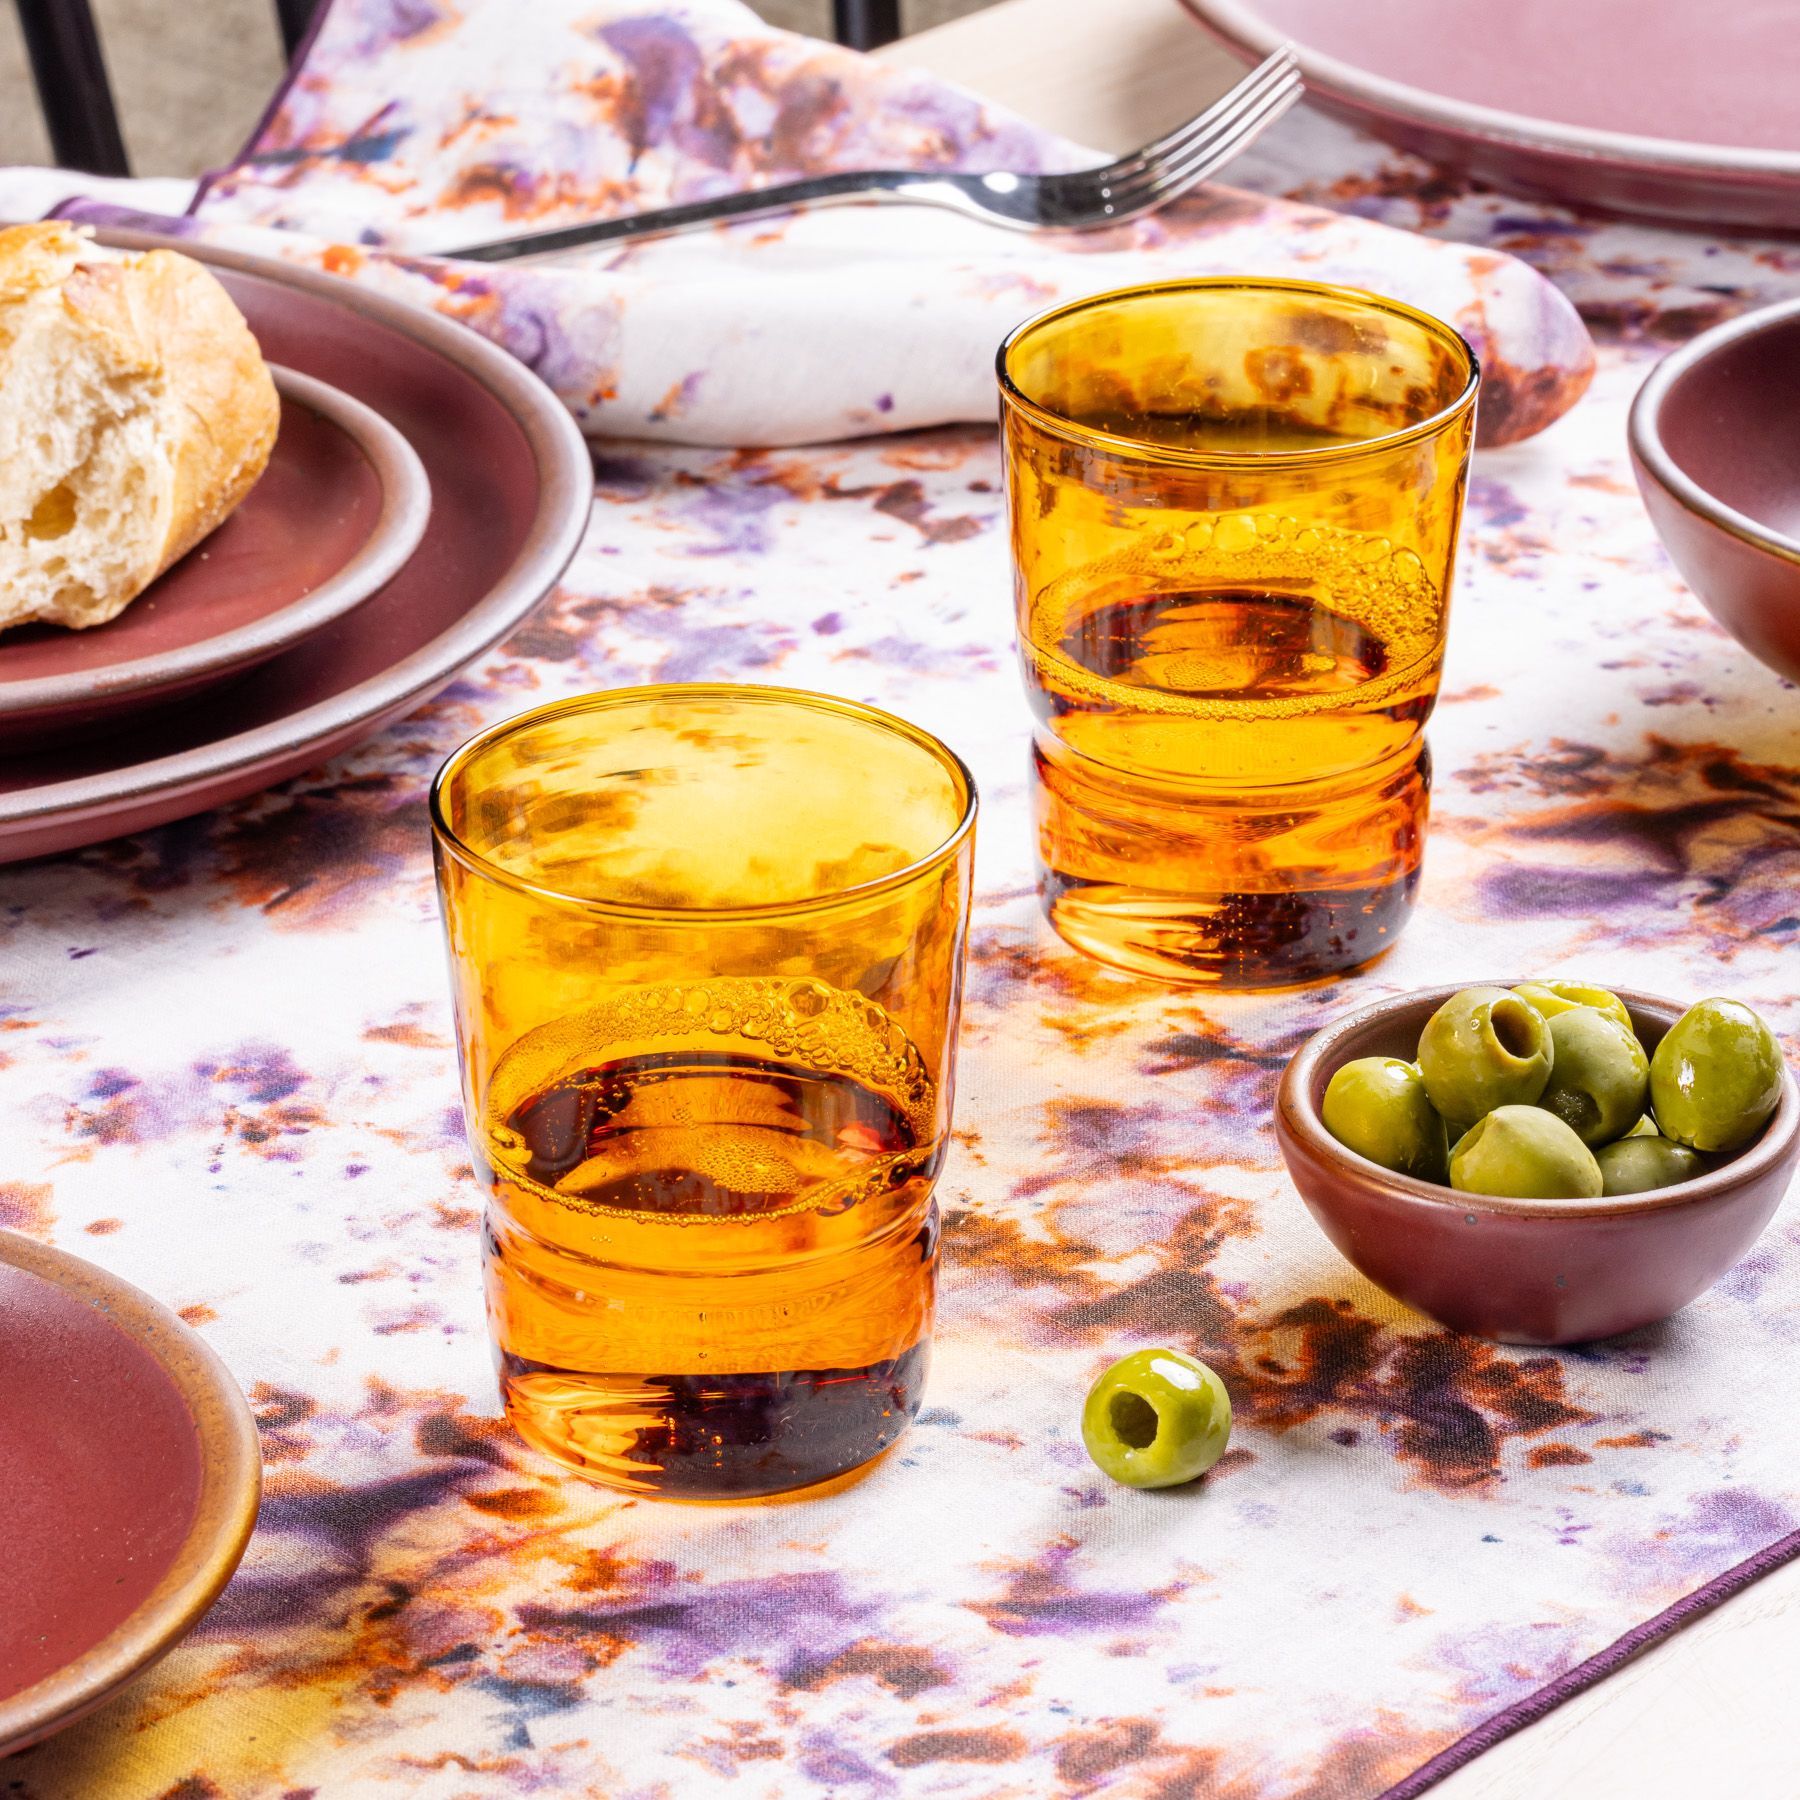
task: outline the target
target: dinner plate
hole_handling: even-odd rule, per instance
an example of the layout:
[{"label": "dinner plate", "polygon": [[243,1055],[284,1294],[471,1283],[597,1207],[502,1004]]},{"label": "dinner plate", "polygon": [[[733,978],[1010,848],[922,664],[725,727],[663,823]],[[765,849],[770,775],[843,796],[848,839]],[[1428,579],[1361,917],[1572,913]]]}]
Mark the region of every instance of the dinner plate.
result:
[{"label": "dinner plate", "polygon": [[317,765],[418,705],[522,621],[551,588],[575,552],[591,510],[592,472],[586,446],[569,413],[527,368],[465,326],[348,282],[245,253],[137,231],[102,231],[102,241],[130,248],[172,247],[207,263],[234,297],[270,359],[324,381],[375,409],[404,434],[422,459],[432,494],[431,513],[418,549],[394,578],[362,604],[231,684],[106,738],[0,759],[0,862],[74,848],[215,806]]},{"label": "dinner plate", "polygon": [[280,399],[280,427],[269,465],[237,509],[109,623],[82,631],[41,624],[0,632],[0,747],[60,741],[115,724],[126,714],[185,697],[268,659],[367,599],[396,573],[420,542],[431,504],[424,466],[404,436],[369,407],[308,375],[277,366],[271,370]]},{"label": "dinner plate", "polygon": [[1672,0],[1401,0],[1183,0],[1191,12],[1245,56],[1256,60],[1283,41],[1293,42],[1311,100],[1377,135],[1509,190],[1626,214],[1779,230],[1800,230],[1800,111],[1795,8],[1783,0],[1747,0],[1723,7]]},{"label": "dinner plate", "polygon": [[262,1468],[254,1420],[231,1374],[195,1332],[148,1295],[95,1265],[16,1233],[0,1230],[0,1546],[5,1575],[0,1617],[0,1757],[37,1740],[95,1707],[185,1636],[230,1579],[254,1527]]}]

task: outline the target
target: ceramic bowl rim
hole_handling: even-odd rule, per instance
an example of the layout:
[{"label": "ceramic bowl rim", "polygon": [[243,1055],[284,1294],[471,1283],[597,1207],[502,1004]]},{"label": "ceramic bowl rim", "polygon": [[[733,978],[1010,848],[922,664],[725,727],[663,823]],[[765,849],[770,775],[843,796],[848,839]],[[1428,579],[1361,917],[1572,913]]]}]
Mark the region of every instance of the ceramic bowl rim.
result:
[{"label": "ceramic bowl rim", "polygon": [[[1339,1143],[1326,1129],[1310,1094],[1313,1077],[1343,1040],[1379,1019],[1426,1001],[1438,1003],[1470,986],[1518,987],[1527,977],[1441,984],[1385,996],[1336,1017],[1308,1037],[1284,1068],[1277,1094],[1277,1119],[1313,1159],[1332,1166],[1366,1186],[1375,1185],[1396,1198],[1458,1212],[1546,1220],[1614,1220],[1696,1206],[1723,1199],[1779,1167],[1800,1131],[1800,1090],[1784,1058],[1782,1094],[1776,1112],[1759,1138],[1723,1166],[1678,1185],[1638,1194],[1587,1199],[1525,1199],[1467,1193],[1391,1171]],[[1610,989],[1633,1011],[1668,1015],[1670,1025],[1693,1005],[1626,987]]]},{"label": "ceramic bowl rim", "polygon": [[1631,405],[1628,422],[1629,445],[1641,468],[1686,510],[1756,550],[1800,565],[1800,541],[1724,503],[1677,463],[1661,434],[1661,412],[1675,387],[1715,353],[1741,340],[1758,336],[1771,327],[1800,318],[1800,297],[1752,311],[1707,330],[1660,361],[1641,385]]},{"label": "ceramic bowl rim", "polygon": [[[317,378],[272,362],[268,369],[279,397],[324,419],[357,447],[372,469],[381,488],[381,505],[365,539],[342,565],[317,586],[274,611],[211,637],[102,668],[0,683],[0,716],[30,715],[95,699],[110,703],[213,675],[222,677],[276,655],[364,603],[399,572],[420,545],[432,507],[429,480],[417,452],[401,432],[367,404]],[[205,548],[211,532],[186,554]]]},{"label": "ceramic bowl rim", "polygon": [[[1800,178],[1800,151],[1779,151],[1658,137],[1597,127],[1565,124],[1445,96],[1358,67],[1304,45],[1295,44],[1295,59],[1308,88],[1351,95],[1362,105],[1402,121],[1422,123],[1457,137],[1500,142],[1565,159],[1574,156],[1660,170],[1676,167],[1681,173],[1768,180]],[[1245,0],[1182,0],[1198,20],[1249,56],[1265,57],[1288,39]]]},{"label": "ceramic bowl rim", "polygon": [[179,1392],[201,1439],[202,1481],[193,1523],[164,1576],[129,1616],[91,1647],[30,1686],[0,1698],[0,1757],[40,1740],[101,1703],[179,1642],[213,1604],[236,1569],[254,1528],[261,1494],[262,1468],[256,1423],[236,1380],[211,1346],[173,1312],[127,1281],[90,1261],[17,1232],[0,1229],[0,1263],[38,1275],[99,1310],[157,1363]]}]

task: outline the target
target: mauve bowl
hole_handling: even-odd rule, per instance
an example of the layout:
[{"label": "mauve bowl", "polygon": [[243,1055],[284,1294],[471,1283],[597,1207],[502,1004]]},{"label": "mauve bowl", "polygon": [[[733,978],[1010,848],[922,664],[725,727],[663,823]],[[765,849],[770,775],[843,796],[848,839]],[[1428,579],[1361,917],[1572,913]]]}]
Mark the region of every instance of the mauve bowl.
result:
[{"label": "mauve bowl", "polygon": [[1629,445],[1637,481],[1649,514],[1677,569],[1715,618],[1753,655],[1790,681],[1800,682],[1800,299],[1751,313],[1704,333],[1660,363],[1637,394],[1630,414]]},{"label": "mauve bowl", "polygon": [[[1275,1106],[1278,1143],[1301,1198],[1330,1241],[1363,1275],[1399,1300],[1453,1330],[1504,1342],[1542,1346],[1589,1342],[1664,1319],[1705,1291],[1748,1252],[1779,1205],[1800,1155],[1800,1094],[1789,1072],[1776,1114],[1757,1141],[1725,1164],[1684,1184],[1643,1194],[1587,1200],[1523,1200],[1466,1194],[1391,1172],[1339,1144],[1324,1127],[1319,1111],[1329,1078],[1346,1062],[1371,1055],[1413,1059],[1425,1020],[1466,982],[1385,999],[1345,1015],[1310,1038],[1287,1066]],[[1681,1002],[1615,989],[1627,1006],[1641,1040],[1650,1051],[1686,1009]]]}]

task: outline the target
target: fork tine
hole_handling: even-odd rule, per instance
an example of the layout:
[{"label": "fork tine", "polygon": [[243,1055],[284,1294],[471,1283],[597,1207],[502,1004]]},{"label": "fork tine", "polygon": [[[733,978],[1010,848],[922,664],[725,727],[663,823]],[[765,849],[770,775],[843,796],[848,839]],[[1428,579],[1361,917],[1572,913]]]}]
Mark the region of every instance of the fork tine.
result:
[{"label": "fork tine", "polygon": [[1192,134],[1179,141],[1172,150],[1144,164],[1128,176],[1113,184],[1115,192],[1132,189],[1147,180],[1156,182],[1171,168],[1183,166],[1194,157],[1211,154],[1216,145],[1238,145],[1247,141],[1244,133],[1259,130],[1272,104],[1283,108],[1305,91],[1297,70],[1291,70],[1244,96],[1227,117],[1203,133]]},{"label": "fork tine", "polygon": [[1160,137],[1103,167],[1076,172],[1079,180],[1107,184],[1130,178],[1152,163],[1161,163],[1201,135],[1229,126],[1242,111],[1270,88],[1298,73],[1293,47],[1285,43],[1200,113],[1174,127]]},{"label": "fork tine", "polygon": [[1190,146],[1112,192],[1113,217],[1124,219],[1164,203],[1191,189],[1274,122],[1303,96],[1303,84],[1297,79],[1262,94],[1253,108],[1235,119],[1229,129]]},{"label": "fork tine", "polygon": [[1229,131],[1208,142],[1195,144],[1167,160],[1149,175],[1150,182],[1159,191],[1166,189],[1171,181],[1186,181],[1194,168],[1216,166],[1258,136],[1303,96],[1303,84],[1297,79],[1259,97],[1257,104],[1235,120]]}]

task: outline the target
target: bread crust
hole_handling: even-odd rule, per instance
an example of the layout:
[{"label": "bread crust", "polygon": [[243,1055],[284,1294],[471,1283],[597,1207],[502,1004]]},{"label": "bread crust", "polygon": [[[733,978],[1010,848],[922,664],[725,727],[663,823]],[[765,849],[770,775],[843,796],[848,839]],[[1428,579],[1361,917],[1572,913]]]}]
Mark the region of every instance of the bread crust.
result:
[{"label": "bread crust", "polygon": [[[94,624],[114,616],[154,578],[219,525],[248,493],[268,462],[279,424],[279,399],[255,338],[224,288],[204,266],[171,250],[123,253],[93,246],[86,234],[56,221],[0,230],[0,381],[7,378],[12,339],[5,320],[9,306],[47,289],[59,290],[63,311],[82,336],[99,380],[142,384],[156,409],[158,445],[169,459],[172,482],[165,531],[148,559],[65,623]],[[22,617],[62,616],[40,606],[20,607],[30,596],[0,596],[0,625]]]}]

